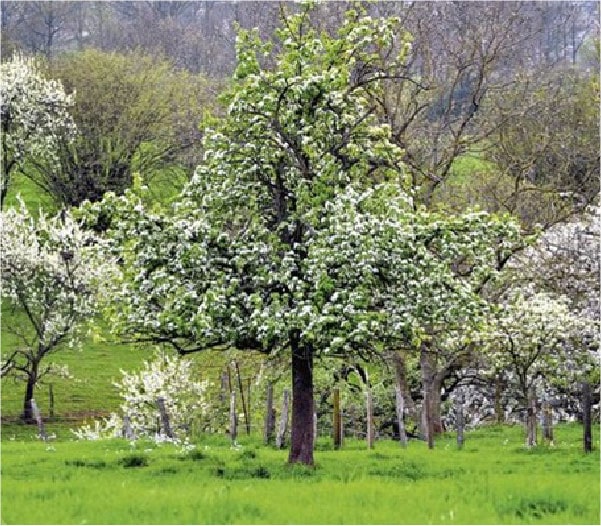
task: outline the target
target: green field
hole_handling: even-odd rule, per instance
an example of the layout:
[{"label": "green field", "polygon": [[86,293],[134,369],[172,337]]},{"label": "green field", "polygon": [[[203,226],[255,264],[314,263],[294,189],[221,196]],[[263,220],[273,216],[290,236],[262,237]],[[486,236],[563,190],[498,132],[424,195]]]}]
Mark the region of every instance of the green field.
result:
[{"label": "green field", "polygon": [[11,439],[13,426],[4,427],[2,446],[2,522],[6,524],[200,524],[205,523],[328,524],[332,523],[385,524],[599,524],[599,456],[582,454],[580,425],[563,425],[556,430],[556,446],[525,450],[520,427],[491,427],[468,433],[464,450],[458,450],[451,435],[440,438],[434,450],[428,450],[423,442],[411,442],[405,451],[392,441],[377,441],[375,450],[367,451],[364,442],[349,440],[341,451],[332,450],[329,437],[320,437],[316,453],[316,469],[286,465],[286,452],[263,446],[254,438],[242,437],[239,449],[231,448],[226,437],[211,436],[199,440],[194,451],[183,453],[174,446],[138,443],[134,446],[123,440],[92,442],[57,441],[47,444],[32,440]]}]

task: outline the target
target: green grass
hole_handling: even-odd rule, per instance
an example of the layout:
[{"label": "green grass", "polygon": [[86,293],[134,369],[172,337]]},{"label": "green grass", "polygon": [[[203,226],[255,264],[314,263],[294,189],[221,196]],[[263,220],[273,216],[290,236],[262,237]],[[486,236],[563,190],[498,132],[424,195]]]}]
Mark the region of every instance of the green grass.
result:
[{"label": "green grass", "polygon": [[171,445],[136,444],[135,448],[125,441],[84,442],[56,441],[49,446],[38,441],[12,440],[3,433],[2,452],[2,523],[82,524],[200,524],[207,523],[254,524],[379,524],[599,524],[599,456],[582,454],[580,426],[566,425],[556,428],[556,446],[525,450],[521,427],[486,428],[467,434],[466,446],[459,452],[450,435],[441,438],[432,452],[421,442],[411,442],[405,451],[392,441],[378,441],[375,450],[367,451],[363,442],[349,440],[341,451],[329,449],[330,438],[322,438],[316,455],[317,469],[286,465],[286,452],[261,446],[255,438],[242,437],[240,449],[232,449],[224,436],[201,437],[194,452],[183,453]]},{"label": "green grass", "polygon": [[21,174],[17,173],[13,177],[10,183],[4,206],[6,209],[10,207],[18,206],[17,196],[20,196],[28,209],[34,217],[37,217],[40,207],[50,214],[56,209],[56,205],[50,195],[44,192],[32,181]]}]

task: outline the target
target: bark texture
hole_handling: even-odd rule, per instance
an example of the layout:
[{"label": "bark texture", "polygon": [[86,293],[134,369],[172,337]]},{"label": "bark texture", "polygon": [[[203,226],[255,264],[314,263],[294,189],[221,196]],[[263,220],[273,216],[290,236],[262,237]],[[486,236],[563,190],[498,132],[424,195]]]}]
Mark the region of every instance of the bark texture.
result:
[{"label": "bark texture", "polygon": [[313,388],[313,356],[312,349],[307,346],[301,347],[293,338],[291,347],[292,353],[292,411],[291,444],[289,456],[289,463],[300,463],[308,465],[314,465],[313,454],[313,417],[314,411]]}]

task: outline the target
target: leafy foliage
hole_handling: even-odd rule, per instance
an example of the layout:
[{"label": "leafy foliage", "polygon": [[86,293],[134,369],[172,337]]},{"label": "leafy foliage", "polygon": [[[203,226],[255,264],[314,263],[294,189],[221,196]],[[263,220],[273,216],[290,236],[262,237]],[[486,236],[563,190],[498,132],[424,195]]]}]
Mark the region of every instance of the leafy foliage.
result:
[{"label": "leafy foliage", "polygon": [[195,166],[198,159],[191,153],[191,147],[199,142],[200,136],[197,128],[204,106],[210,98],[207,92],[207,84],[202,78],[175,70],[168,61],[138,52],[123,55],[92,50],[61,55],[49,65],[49,70],[69,88],[77,91],[77,100],[72,114],[80,133],[75,143],[59,142],[55,150],[62,168],[58,171],[46,162],[37,162],[27,170],[27,174],[60,203],[67,205],[78,205],[85,200],[97,201],[109,190],[119,193],[131,185],[132,173],[143,169],[149,179],[158,169]]}]

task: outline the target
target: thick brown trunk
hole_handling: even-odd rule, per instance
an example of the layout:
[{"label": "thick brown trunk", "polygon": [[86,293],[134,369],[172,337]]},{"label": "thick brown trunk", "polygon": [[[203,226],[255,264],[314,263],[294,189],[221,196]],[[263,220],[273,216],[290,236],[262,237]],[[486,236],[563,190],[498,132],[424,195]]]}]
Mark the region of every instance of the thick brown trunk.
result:
[{"label": "thick brown trunk", "polygon": [[436,375],[429,386],[430,390],[429,398],[431,406],[430,412],[432,421],[432,427],[434,434],[440,434],[444,432],[444,427],[442,423],[441,412],[441,381]]},{"label": "thick brown trunk", "polygon": [[420,353],[420,364],[422,381],[423,397],[421,421],[422,423],[422,433],[425,439],[429,440],[429,434],[439,434],[444,431],[441,418],[441,393],[442,375],[437,373],[436,368],[436,362],[434,357],[427,347],[423,346]]},{"label": "thick brown trunk", "polygon": [[289,463],[301,463],[307,465],[313,465],[313,417],[314,411],[313,388],[313,377],[312,372],[313,364],[312,349],[308,346],[301,347],[297,338],[293,337],[291,342],[292,360],[292,412],[291,435],[291,447],[289,455]]}]

